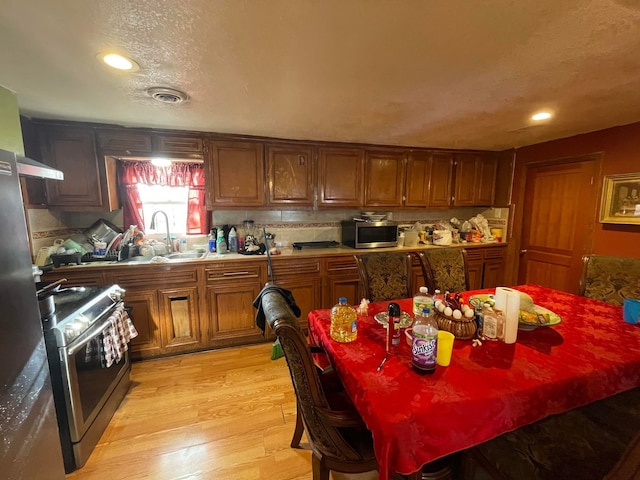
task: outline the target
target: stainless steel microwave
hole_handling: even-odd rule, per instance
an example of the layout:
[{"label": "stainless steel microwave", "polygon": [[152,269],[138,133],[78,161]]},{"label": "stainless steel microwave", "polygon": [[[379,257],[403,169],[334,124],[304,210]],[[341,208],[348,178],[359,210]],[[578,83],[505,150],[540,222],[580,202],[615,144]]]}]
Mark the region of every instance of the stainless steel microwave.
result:
[{"label": "stainless steel microwave", "polygon": [[387,221],[380,221],[376,222],[351,220],[342,222],[342,244],[354,248],[368,248],[391,247],[397,246],[398,226],[397,222]]}]

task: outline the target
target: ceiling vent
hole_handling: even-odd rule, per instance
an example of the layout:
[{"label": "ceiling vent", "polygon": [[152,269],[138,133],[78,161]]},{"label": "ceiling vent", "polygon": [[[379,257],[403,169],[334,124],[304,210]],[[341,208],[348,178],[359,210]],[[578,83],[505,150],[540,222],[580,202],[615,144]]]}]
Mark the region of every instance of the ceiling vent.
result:
[{"label": "ceiling vent", "polygon": [[148,89],[147,92],[151,97],[158,101],[163,103],[174,104],[179,104],[185,102],[189,98],[187,94],[181,91],[175,89],[162,87],[154,87]]}]

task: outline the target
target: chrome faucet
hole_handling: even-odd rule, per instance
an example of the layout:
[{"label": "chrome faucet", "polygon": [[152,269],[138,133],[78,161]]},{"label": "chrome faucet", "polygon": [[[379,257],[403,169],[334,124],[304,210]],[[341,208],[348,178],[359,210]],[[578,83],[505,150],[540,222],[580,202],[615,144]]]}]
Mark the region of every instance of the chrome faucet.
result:
[{"label": "chrome faucet", "polygon": [[169,254],[172,253],[172,245],[170,233],[169,228],[169,221],[168,216],[163,210],[158,210],[153,213],[151,219],[150,228],[155,230],[155,219],[157,214],[161,214],[164,215],[166,223],[166,239],[167,251]]}]

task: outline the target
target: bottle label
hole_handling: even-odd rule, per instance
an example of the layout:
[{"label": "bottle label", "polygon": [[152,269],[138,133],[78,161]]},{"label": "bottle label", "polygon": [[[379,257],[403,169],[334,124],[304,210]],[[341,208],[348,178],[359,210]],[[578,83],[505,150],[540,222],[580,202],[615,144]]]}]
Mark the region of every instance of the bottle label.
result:
[{"label": "bottle label", "polygon": [[483,336],[492,339],[497,339],[497,320],[495,316],[489,315],[485,315],[483,319]]},{"label": "bottle label", "polygon": [[352,324],[351,325],[351,332],[353,333],[357,333],[357,320],[353,320]]},{"label": "bottle label", "polygon": [[420,368],[427,369],[434,369],[436,364],[437,350],[437,337],[432,336],[425,338],[414,336],[412,347],[412,363]]}]

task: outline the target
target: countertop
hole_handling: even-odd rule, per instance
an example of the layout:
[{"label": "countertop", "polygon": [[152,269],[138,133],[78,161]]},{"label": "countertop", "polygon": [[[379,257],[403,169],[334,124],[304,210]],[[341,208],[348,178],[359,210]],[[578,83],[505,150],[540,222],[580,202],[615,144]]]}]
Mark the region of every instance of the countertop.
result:
[{"label": "countertop", "polygon": [[[272,260],[296,258],[343,256],[379,252],[410,252],[428,249],[449,248],[465,248],[470,249],[484,247],[506,247],[508,243],[469,243],[453,244],[449,246],[423,245],[412,247],[395,247],[368,249],[356,249],[342,245],[337,247],[329,248],[304,248],[298,251],[292,247],[285,247],[280,250],[280,254],[271,254]],[[175,259],[165,262],[139,261],[130,262],[102,261],[87,262],[80,265],[64,265],[54,269],[56,271],[83,269],[128,268],[133,266],[142,267],[149,265],[172,265],[205,264],[218,261],[235,262],[262,260],[266,261],[267,255],[246,255],[235,253],[220,254],[216,253],[206,253],[201,257],[193,259]]]}]

